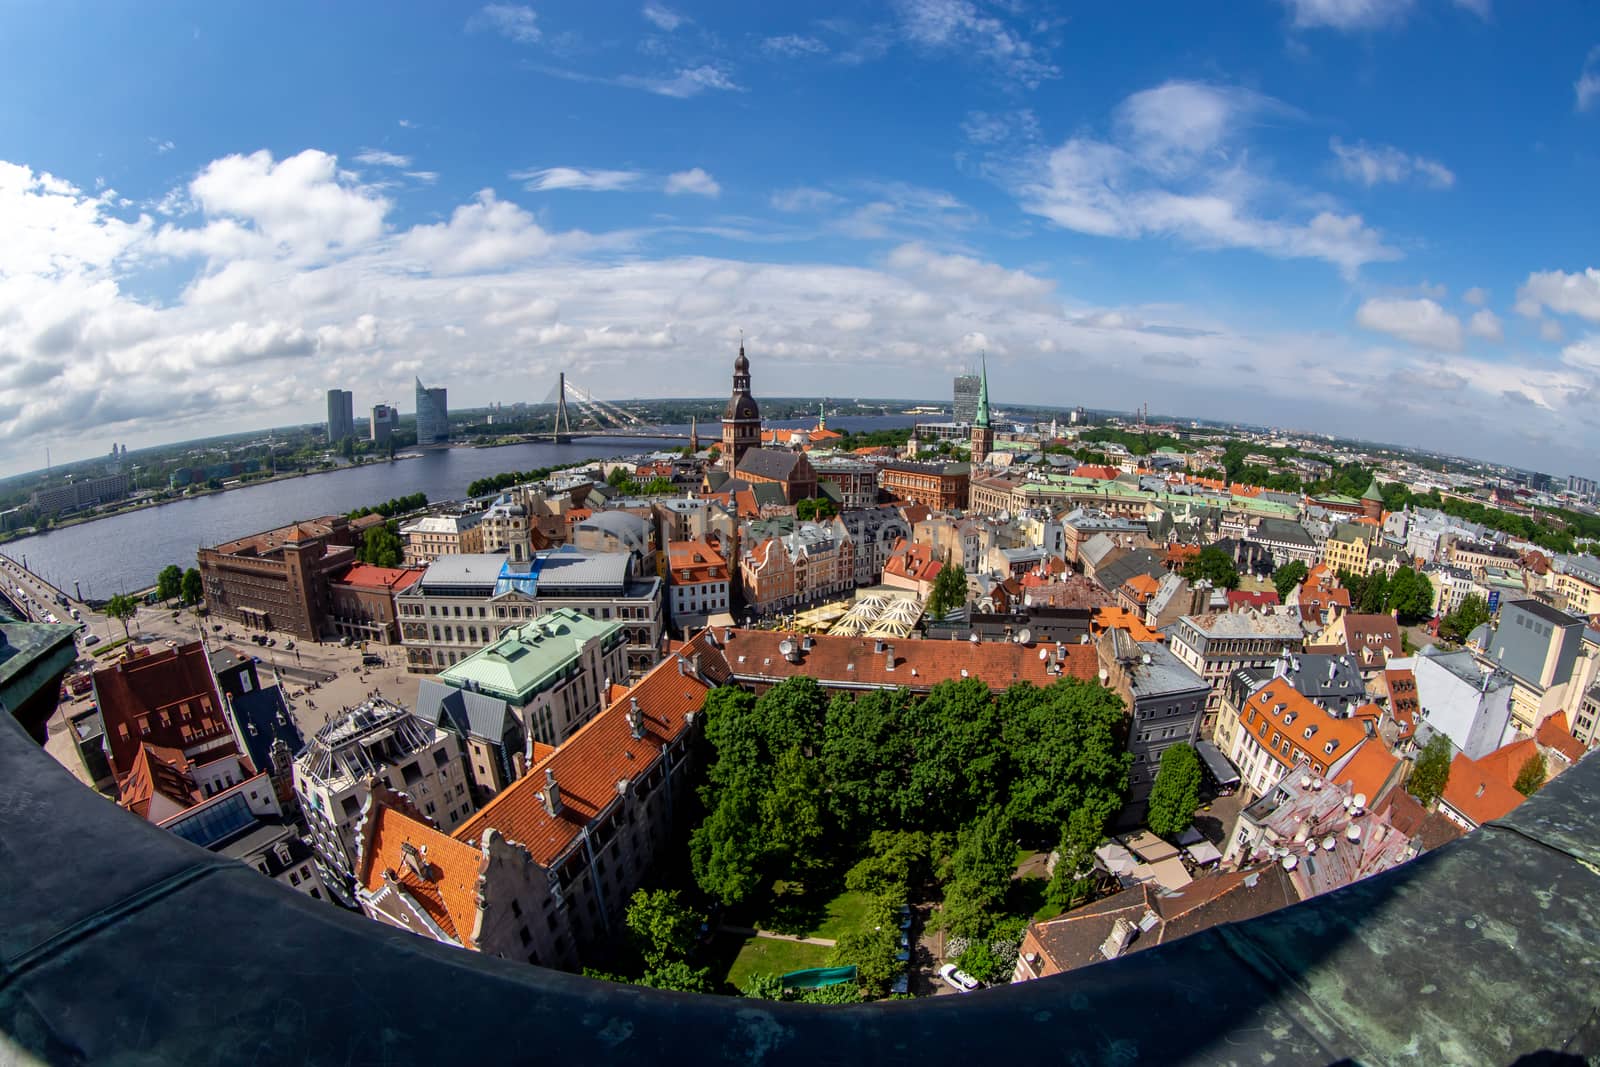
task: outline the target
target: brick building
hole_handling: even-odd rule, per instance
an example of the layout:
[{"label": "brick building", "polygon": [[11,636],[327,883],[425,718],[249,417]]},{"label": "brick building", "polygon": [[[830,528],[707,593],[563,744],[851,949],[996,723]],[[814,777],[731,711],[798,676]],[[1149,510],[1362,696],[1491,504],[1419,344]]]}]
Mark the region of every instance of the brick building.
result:
[{"label": "brick building", "polygon": [[331,605],[330,579],[355,561],[355,550],[367,528],[384,523],[382,516],[368,515],[351,521],[342,516],[324,516],[199,550],[198,561],[208,610],[248,628],[285,631],[305,639],[317,639],[325,633]]},{"label": "brick building", "polygon": [[942,511],[960,510],[966,506],[969,498],[971,470],[969,464],[947,464],[895,461],[885,464],[880,471],[880,487],[893,498],[922,504],[933,510]]},{"label": "brick building", "polygon": [[804,454],[779,449],[751,448],[743,454],[734,476],[753,486],[768,483],[781,486],[786,503],[793,505],[804,499],[815,498],[818,493],[818,474]]},{"label": "brick building", "polygon": [[358,563],[329,581],[330,606],[327,621],[334,634],[386,644],[399,644],[400,638],[395,597],[421,578],[423,569],[387,568]]}]

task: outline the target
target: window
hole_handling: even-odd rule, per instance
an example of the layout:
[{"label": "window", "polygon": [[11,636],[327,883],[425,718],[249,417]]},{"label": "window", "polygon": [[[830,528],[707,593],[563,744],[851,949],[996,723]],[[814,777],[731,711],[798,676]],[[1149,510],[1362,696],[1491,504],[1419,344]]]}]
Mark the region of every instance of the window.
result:
[{"label": "window", "polygon": [[524,947],[528,946],[531,942],[531,934],[528,927],[525,925],[519,929],[519,936],[521,943]]},{"label": "window", "polygon": [[318,900],[322,899],[319,889],[313,886],[310,890],[311,897]]}]

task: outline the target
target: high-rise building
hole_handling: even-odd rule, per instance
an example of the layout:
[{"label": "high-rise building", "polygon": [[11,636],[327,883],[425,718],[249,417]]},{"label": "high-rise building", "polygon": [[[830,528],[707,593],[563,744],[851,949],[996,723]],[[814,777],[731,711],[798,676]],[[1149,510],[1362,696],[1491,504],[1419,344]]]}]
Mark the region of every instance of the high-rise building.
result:
[{"label": "high-rise building", "polygon": [[339,389],[330,389],[327,393],[327,424],[328,444],[335,445],[347,438],[354,438],[353,407],[353,392]]},{"label": "high-rise building", "polygon": [[398,420],[398,411],[392,405],[378,404],[372,408],[370,418],[370,429],[369,436],[371,441],[376,444],[385,444],[390,440],[395,426]]},{"label": "high-rise building", "polygon": [[758,406],[751,394],[751,381],[748,362],[742,342],[734,364],[733,389],[722,419],[723,433],[721,465],[730,475],[735,472],[746,451],[761,446],[761,420]]},{"label": "high-rise building", "polygon": [[418,377],[415,382],[416,392],[417,444],[422,447],[449,443],[450,436],[447,401],[447,390],[442,387],[429,388],[424,386]]},{"label": "high-rise building", "polygon": [[952,418],[955,423],[971,424],[975,419],[981,380],[978,375],[967,374],[954,377]]}]

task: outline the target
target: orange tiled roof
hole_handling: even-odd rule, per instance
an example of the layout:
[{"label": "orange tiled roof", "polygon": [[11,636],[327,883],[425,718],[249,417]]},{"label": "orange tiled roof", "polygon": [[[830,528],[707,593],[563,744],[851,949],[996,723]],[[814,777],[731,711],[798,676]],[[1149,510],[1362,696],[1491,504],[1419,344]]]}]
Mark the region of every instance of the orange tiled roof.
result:
[{"label": "orange tiled roof", "polygon": [[1096,634],[1114,629],[1128,630],[1133,640],[1140,642],[1162,642],[1166,640],[1165,635],[1146,626],[1141,617],[1119,606],[1101,606],[1090,625]]},{"label": "orange tiled roof", "polygon": [[[778,647],[786,637],[801,641],[799,636],[776,631],[734,629],[732,640],[715,649],[715,658],[705,661],[719,681],[731,676],[758,683],[800,675],[814,677],[822,686],[897,687],[925,690],[942,681],[959,680],[964,676],[980,679],[997,691],[1024,680],[1045,687],[1062,676],[1049,674],[1038,644],[1024,646],[1008,642],[981,642],[933,640],[887,640],[895,654],[895,669],[887,670],[887,652],[876,652],[876,638],[812,635],[813,648],[802,653],[798,664],[790,663]],[[1084,645],[1064,645],[1064,675],[1086,680],[1096,679],[1098,666],[1094,648]]]},{"label": "orange tiled roof", "polygon": [[[385,804],[374,804],[369,817],[374,821],[358,875],[369,892],[377,893],[385,887],[385,871],[392,872],[398,885],[446,934],[470,949],[476,920],[476,889],[482,858],[478,849]],[[419,877],[407,862],[401,845],[408,843],[426,854],[422,857],[428,877]]]},{"label": "orange tiled roof", "polygon": [[918,581],[932,581],[944,568],[943,562],[933,559],[933,546],[929,544],[914,544],[901,537],[891,551],[891,555],[884,567],[884,573]]},{"label": "orange tiled roof", "polygon": [[[687,727],[687,715],[700,710],[712,684],[680,669],[678,657],[668,657],[636,684],[627,697],[616,701],[582,727],[519,780],[500,792],[479,812],[455,831],[457,841],[477,842],[488,827],[526,848],[535,861],[548,866],[565,854],[587,824],[616,800],[618,781],[642,775],[661,754],[662,746],[679,738]],[[554,775],[562,806],[554,817],[546,811],[543,794],[547,770]],[[632,701],[636,699],[643,714],[643,738],[634,739],[627,717]],[[688,655],[704,654],[703,633],[687,644]]]},{"label": "orange tiled roof", "polygon": [[1535,735],[1537,742],[1542,746],[1556,750],[1570,762],[1576,762],[1586,750],[1583,744],[1576,739],[1569,729],[1567,715],[1563,709],[1545,719],[1539,726]]},{"label": "orange tiled roof", "polygon": [[1119,472],[1116,468],[1104,465],[1081,465],[1073,470],[1073,476],[1088,479],[1110,480],[1116,478]]},{"label": "orange tiled roof", "polygon": [[1539,750],[1533,738],[1524,738],[1494,751],[1475,761],[1459,753],[1454,758],[1442,798],[1444,802],[1478,825],[1503,817],[1520,805],[1526,798],[1514,788],[1514,782],[1524,763]]},{"label": "orange tiled roof", "polygon": [[1148,574],[1138,573],[1129,578],[1123,585],[1128,588],[1142,601],[1155,593],[1160,585],[1158,580]]},{"label": "orange tiled roof", "polygon": [[1369,806],[1375,805],[1393,783],[1398,780],[1397,769],[1401,761],[1381,743],[1381,739],[1374,737],[1358,748],[1355,754],[1334,778],[1335,784],[1346,784],[1352,793],[1365,794]]},{"label": "orange tiled roof", "polygon": [[1391,714],[1401,729],[1400,739],[1412,737],[1420,710],[1414,673],[1410,670],[1385,668],[1385,681],[1389,692]]},{"label": "orange tiled roof", "polygon": [[365,588],[385,589],[398,594],[422,578],[424,571],[418,568],[386,568],[358,562],[350,567],[336,582],[340,584]]},{"label": "orange tiled roof", "polygon": [[118,783],[118,805],[146,819],[153,799],[157,792],[185,809],[204,799],[189,772],[193,765],[179,749],[145,743],[139,746],[131,769]]},{"label": "orange tiled roof", "polygon": [[[1292,770],[1304,761],[1322,767],[1333,766],[1367,740],[1366,728],[1355,718],[1336,718],[1295,689],[1285,680],[1278,678],[1250,696],[1241,710],[1240,727],[1284,769]],[[1310,739],[1304,735],[1307,729],[1313,730]],[[1331,753],[1325,747],[1331,743],[1335,746]],[[1267,727],[1264,737],[1261,731],[1263,724]]]}]

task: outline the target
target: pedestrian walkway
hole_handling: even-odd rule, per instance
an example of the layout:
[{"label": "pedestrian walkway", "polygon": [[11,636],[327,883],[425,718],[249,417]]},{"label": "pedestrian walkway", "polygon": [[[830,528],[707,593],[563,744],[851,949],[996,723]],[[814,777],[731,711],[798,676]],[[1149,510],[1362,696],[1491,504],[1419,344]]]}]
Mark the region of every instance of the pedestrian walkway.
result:
[{"label": "pedestrian walkway", "polygon": [[734,934],[742,936],[755,936],[763,938],[788,941],[827,947],[836,947],[837,942],[833,939],[819,938],[784,934],[747,927],[723,924],[719,926],[719,932]]}]

